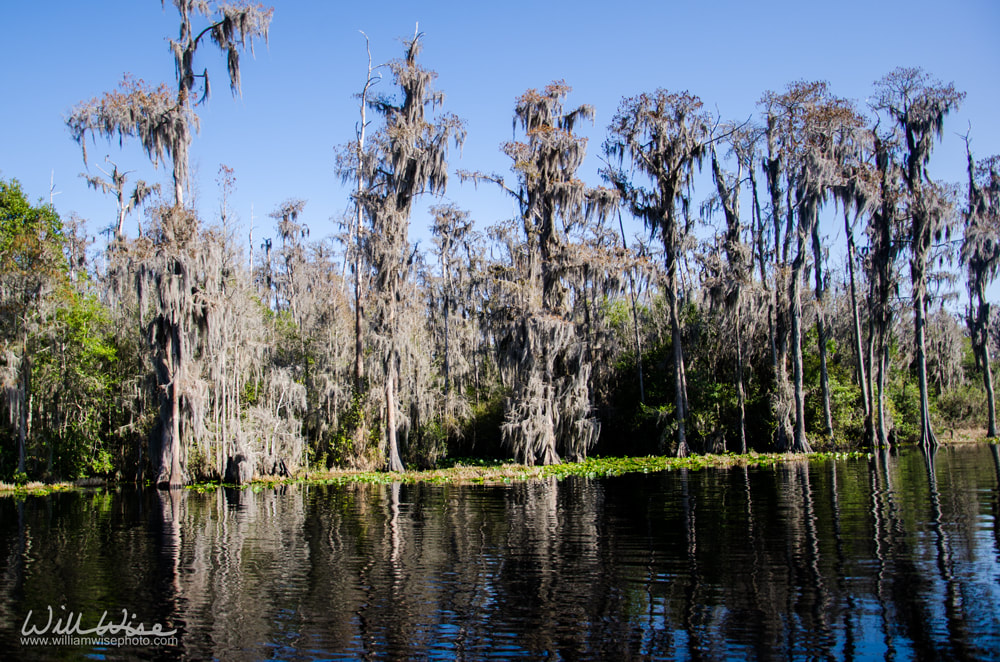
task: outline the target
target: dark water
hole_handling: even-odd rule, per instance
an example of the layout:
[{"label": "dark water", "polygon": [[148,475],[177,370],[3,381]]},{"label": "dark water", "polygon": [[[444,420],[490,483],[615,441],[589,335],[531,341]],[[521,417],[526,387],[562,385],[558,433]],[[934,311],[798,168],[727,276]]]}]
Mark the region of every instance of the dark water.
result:
[{"label": "dark water", "polygon": [[[785,465],[768,469],[682,471],[596,480],[572,479],[497,486],[365,485],[193,493],[95,492],[0,500],[0,657],[7,659],[251,659],[552,657],[570,659],[1000,659],[1000,468],[994,448],[978,446],[940,449],[931,467],[919,451],[877,460]],[[104,610],[116,624],[125,608],[132,624],[177,629],[175,646],[22,645],[21,632],[27,618],[41,630],[51,606],[57,619],[73,611],[84,628],[96,626]]]}]

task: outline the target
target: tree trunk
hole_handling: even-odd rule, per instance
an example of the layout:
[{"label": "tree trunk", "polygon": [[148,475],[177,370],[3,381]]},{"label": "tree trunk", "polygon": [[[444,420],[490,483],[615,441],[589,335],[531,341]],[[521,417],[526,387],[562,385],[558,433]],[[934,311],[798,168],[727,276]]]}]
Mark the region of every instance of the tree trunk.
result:
[{"label": "tree trunk", "polygon": [[680,324],[676,290],[673,285],[676,278],[674,269],[673,278],[668,276],[669,283],[667,292],[671,321],[671,331],[675,393],[675,414],[677,425],[677,436],[678,444],[676,452],[677,457],[686,457],[690,451],[686,438],[685,422],[686,418],[686,400],[683,359]]},{"label": "tree trunk", "polygon": [[788,344],[789,332],[787,296],[788,286],[788,277],[784,268],[776,265],[775,285],[772,298],[773,320],[773,328],[771,334],[774,373],[772,390],[770,396],[776,426],[774,443],[776,448],[781,452],[790,450],[792,445],[792,420],[790,415],[793,408],[791,390],[788,374]]},{"label": "tree trunk", "polygon": [[[631,310],[633,322],[636,353],[638,380],[640,399],[640,404],[645,404],[645,393],[643,376],[642,353],[639,324],[637,313],[634,271],[631,267],[628,271],[629,277]],[[619,225],[624,249],[627,254],[628,248],[621,213],[619,209],[618,214]]]},{"label": "tree trunk", "polygon": [[791,354],[793,378],[794,408],[794,423],[792,444],[790,448],[791,452],[812,452],[806,439],[804,406],[804,373],[802,351],[802,319],[801,292],[805,258],[804,232],[799,231],[798,252],[792,264],[789,292],[791,337]]},{"label": "tree trunk", "polygon": [[754,237],[757,255],[757,263],[759,270],[761,284],[768,296],[768,341],[771,363],[774,374],[778,374],[777,363],[777,351],[775,341],[775,317],[776,299],[768,288],[767,269],[767,253],[765,245],[765,221],[762,211],[757,188],[757,183],[753,168],[749,168],[749,176],[753,202],[752,215],[755,219],[754,224]]},{"label": "tree trunk", "polygon": [[28,435],[29,420],[28,416],[30,387],[31,359],[27,351],[27,341],[22,343],[22,356],[19,368],[20,372],[18,388],[19,392],[16,396],[18,404],[18,465],[17,472],[26,474],[26,447]]},{"label": "tree trunk", "polygon": [[361,228],[363,219],[362,198],[364,191],[364,175],[362,168],[364,153],[365,136],[367,125],[366,115],[368,90],[375,81],[372,76],[372,60],[369,40],[366,34],[362,32],[365,37],[368,60],[367,78],[359,99],[360,121],[358,126],[355,147],[355,155],[357,160],[355,210],[354,264],[355,334],[354,381],[356,396],[360,393],[364,376],[363,355],[363,311],[361,291]]},{"label": "tree trunk", "polygon": [[174,177],[175,193],[175,206],[178,208],[183,208],[184,200],[183,188],[183,184],[176,172],[175,173]]},{"label": "tree trunk", "polygon": [[849,289],[852,318],[852,326],[857,360],[858,378],[863,396],[863,408],[865,419],[865,439],[867,444],[874,444],[872,417],[873,406],[871,385],[868,376],[863,345],[857,290],[855,270],[856,248],[854,240],[853,229],[849,221],[849,213],[845,206],[844,216],[845,226],[845,234],[847,238],[847,257],[849,280]]},{"label": "tree trunk", "polygon": [[121,202],[121,198],[119,193],[119,210],[115,232],[115,239],[120,241],[123,237],[123,227],[126,214],[125,209]]},{"label": "tree trunk", "polygon": [[[792,414],[795,408],[794,397],[794,386],[789,383],[788,372],[789,344],[792,340],[792,323],[790,319],[792,304],[789,298],[792,290],[791,273],[794,269],[788,261],[794,216],[791,200],[786,198],[785,223],[782,222],[782,214],[776,211],[773,218],[775,259],[774,270],[774,329],[772,334],[776,367],[774,388],[771,395],[772,405],[775,414],[776,432],[775,445],[779,451],[788,451],[794,448],[794,425]],[[772,193],[772,206],[777,210],[781,209],[782,192],[778,189]],[[801,282],[801,265],[799,271],[799,282]]]},{"label": "tree trunk", "polygon": [[360,287],[360,259],[355,259],[355,280],[354,284],[355,304],[355,317],[354,321],[355,343],[354,370],[354,382],[356,395],[360,393],[362,387],[364,375],[363,355],[364,351],[363,344],[363,317],[362,300]]},{"label": "tree trunk", "polygon": [[990,355],[988,345],[983,349],[983,372],[984,384],[987,395],[988,419],[987,438],[997,438],[995,400],[992,376]]},{"label": "tree trunk", "polygon": [[634,279],[630,272],[631,303],[635,340],[637,368],[637,372],[640,400],[640,404],[645,404],[645,393],[643,372],[642,349],[636,306],[636,296],[634,290]]},{"label": "tree trunk", "polygon": [[444,363],[443,367],[444,377],[444,390],[445,396],[450,395],[451,388],[450,373],[450,354],[449,331],[450,305],[450,297],[449,295],[451,286],[450,279],[450,273],[446,265],[445,270],[445,283],[446,291],[443,298],[444,316]]},{"label": "tree trunk", "polygon": [[181,445],[180,440],[180,395],[178,386],[181,380],[180,369],[180,351],[177,331],[167,320],[160,320],[166,339],[157,373],[161,395],[165,402],[161,403],[161,442],[159,455],[157,485],[161,488],[174,488],[183,484],[180,460]]},{"label": "tree trunk", "polygon": [[875,417],[875,428],[877,447],[883,449],[888,449],[890,445],[886,428],[885,405],[886,381],[889,370],[889,363],[887,343],[883,340],[879,344],[877,374],[877,384]]},{"label": "tree trunk", "polygon": [[970,286],[970,290],[974,290],[978,303],[975,314],[972,310],[971,291],[970,298],[969,325],[973,348],[977,363],[982,370],[982,374],[987,397],[988,422],[987,427],[987,438],[997,438],[994,386],[993,386],[988,331],[988,327],[990,315],[990,305],[985,298],[984,286],[980,285],[974,288]]},{"label": "tree trunk", "polygon": [[[826,436],[832,440],[833,436],[833,427],[827,359],[825,313],[825,288],[823,283],[822,264],[822,249],[820,241],[818,225],[818,218],[812,218],[812,241],[813,247],[816,296],[817,326],[817,338],[820,362],[820,378],[825,430]],[[813,211],[813,214],[818,214],[818,209]]]},{"label": "tree trunk", "polygon": [[183,483],[180,460],[181,451],[180,434],[180,399],[177,389],[176,378],[171,387],[171,437],[169,450],[170,454],[170,471],[168,484],[170,488],[179,487]]},{"label": "tree trunk", "polygon": [[925,448],[936,448],[939,444],[931,424],[929,408],[929,391],[927,375],[925,329],[926,321],[924,307],[925,297],[921,291],[915,298],[914,304],[915,324],[915,338],[920,398],[921,424],[921,446]]},{"label": "tree trunk", "polygon": [[385,396],[386,400],[386,430],[388,446],[388,471],[403,472],[404,468],[400,459],[398,448],[396,410],[396,384],[397,360],[396,353],[393,349],[389,354],[389,364],[386,370]]},{"label": "tree trunk", "polygon": [[736,370],[737,372],[736,381],[738,401],[738,421],[740,450],[740,454],[746,454],[747,450],[745,426],[745,397],[743,371],[742,341],[739,322],[735,326],[736,332]]}]

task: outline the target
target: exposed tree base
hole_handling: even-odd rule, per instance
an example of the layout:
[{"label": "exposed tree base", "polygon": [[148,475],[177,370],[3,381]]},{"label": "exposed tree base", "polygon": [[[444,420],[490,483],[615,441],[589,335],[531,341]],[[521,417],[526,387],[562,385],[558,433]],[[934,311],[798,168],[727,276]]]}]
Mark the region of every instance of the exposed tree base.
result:
[{"label": "exposed tree base", "polygon": [[228,458],[225,473],[224,482],[236,485],[242,485],[252,481],[254,472],[253,462],[242,453],[238,453]]}]

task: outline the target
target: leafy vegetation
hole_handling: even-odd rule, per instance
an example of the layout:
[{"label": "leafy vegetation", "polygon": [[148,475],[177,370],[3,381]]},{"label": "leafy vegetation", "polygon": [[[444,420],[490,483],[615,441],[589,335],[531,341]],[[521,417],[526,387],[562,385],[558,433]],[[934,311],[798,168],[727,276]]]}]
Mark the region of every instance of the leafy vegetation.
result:
[{"label": "leafy vegetation", "polygon": [[[486,460],[479,458],[452,458],[438,469],[397,472],[370,471],[366,472],[352,471],[312,472],[295,478],[281,479],[264,479],[254,482],[252,489],[282,484],[302,484],[339,485],[357,483],[389,484],[398,482],[407,483],[450,483],[499,484],[553,477],[560,480],[572,476],[590,478],[614,477],[632,473],[652,473],[666,471],[740,467],[770,467],[789,462],[824,462],[871,456],[864,451],[798,454],[784,453],[735,455],[730,453],[719,455],[710,454],[681,457],[652,456],[638,457],[591,457],[579,462],[568,462],[550,465],[523,465],[500,460]],[[195,483],[189,488],[199,492],[212,491],[221,487],[238,487],[234,485],[218,483]]]}]

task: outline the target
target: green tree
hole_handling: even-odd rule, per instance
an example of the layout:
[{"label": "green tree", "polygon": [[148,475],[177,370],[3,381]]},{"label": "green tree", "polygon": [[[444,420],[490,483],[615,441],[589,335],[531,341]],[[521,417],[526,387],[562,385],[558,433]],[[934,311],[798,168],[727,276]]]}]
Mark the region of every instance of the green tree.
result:
[{"label": "green tree", "polygon": [[117,352],[112,340],[112,325],[109,312],[95,296],[65,283],[53,293],[55,309],[45,328],[44,350],[36,354],[33,378],[37,394],[34,415],[36,428],[43,432],[46,449],[45,466],[47,475],[75,478],[87,475],[106,474],[112,471],[112,457],[105,441],[107,430],[106,420],[116,373]]},{"label": "green tree", "polygon": [[26,451],[31,431],[31,413],[33,358],[39,348],[35,345],[43,336],[42,332],[53,312],[50,302],[54,291],[67,278],[68,266],[63,253],[62,227],[58,216],[50,205],[31,206],[17,181],[0,181],[0,385],[4,402],[16,437],[17,471],[23,473],[26,468]]}]

